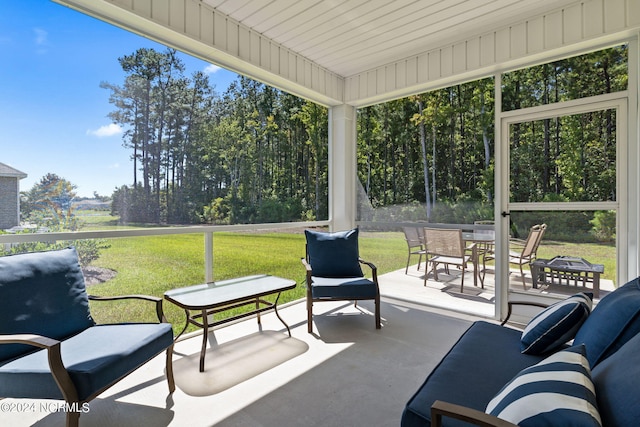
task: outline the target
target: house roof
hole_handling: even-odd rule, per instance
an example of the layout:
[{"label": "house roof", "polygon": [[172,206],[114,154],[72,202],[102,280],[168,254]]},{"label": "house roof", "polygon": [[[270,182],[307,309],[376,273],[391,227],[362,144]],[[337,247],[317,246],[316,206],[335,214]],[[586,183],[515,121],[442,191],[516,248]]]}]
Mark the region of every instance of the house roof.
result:
[{"label": "house roof", "polygon": [[27,174],[16,169],[10,166],[3,163],[0,163],[0,177],[15,177],[20,179],[24,179],[28,176]]},{"label": "house roof", "polygon": [[640,25],[640,0],[294,0],[173,0],[169,1],[117,0],[53,0],[231,70],[327,106],[347,104],[359,107],[386,101],[505,71],[610,46],[637,36]]}]

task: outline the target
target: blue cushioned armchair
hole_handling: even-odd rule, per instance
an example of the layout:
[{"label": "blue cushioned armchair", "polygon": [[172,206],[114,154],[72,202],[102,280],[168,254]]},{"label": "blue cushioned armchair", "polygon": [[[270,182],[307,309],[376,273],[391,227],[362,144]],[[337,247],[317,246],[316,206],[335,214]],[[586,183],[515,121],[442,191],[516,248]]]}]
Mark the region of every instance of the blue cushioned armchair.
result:
[{"label": "blue cushioned armchair", "polygon": [[[67,413],[67,426],[77,426],[84,405],[136,369],[160,353],[166,350],[166,375],[171,393],[175,390],[172,368],[173,332],[163,315],[161,298],[138,295],[115,297],[89,297],[86,291],[84,278],[74,247],[61,250],[14,255],[0,257],[0,397],[44,399],[64,399],[73,410]],[[89,300],[130,299],[146,300],[154,303],[159,323],[96,324],[89,311]]]},{"label": "blue cushioned armchair", "polygon": [[[353,301],[357,304],[357,300],[375,300],[375,324],[377,329],[381,329],[380,304],[380,296],[377,275],[377,269],[375,265],[360,258],[358,246],[358,228],[352,230],[330,233],[305,230],[306,240],[306,255],[302,262],[306,269],[307,299],[307,320],[308,332],[312,334],[313,302],[342,300]],[[365,278],[360,264],[370,267],[372,279]]]}]

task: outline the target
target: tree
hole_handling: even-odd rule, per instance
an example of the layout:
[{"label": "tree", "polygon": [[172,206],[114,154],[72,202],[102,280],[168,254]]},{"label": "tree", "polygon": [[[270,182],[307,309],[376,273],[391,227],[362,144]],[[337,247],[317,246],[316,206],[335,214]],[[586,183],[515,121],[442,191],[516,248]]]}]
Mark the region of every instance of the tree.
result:
[{"label": "tree", "polygon": [[[48,173],[28,191],[22,194],[25,210],[29,221],[37,225],[40,232],[49,231],[55,232],[64,231],[76,231],[84,226],[75,214],[73,202],[76,198],[75,185],[53,173]],[[86,240],[24,243],[12,246],[9,253],[20,253],[58,249],[72,245],[76,247],[81,265],[85,266],[100,257],[100,251],[110,246],[105,239],[90,239]]]},{"label": "tree", "polygon": [[67,230],[78,230],[78,221],[74,214],[73,202],[76,197],[75,190],[77,186],[53,173],[49,173],[44,176],[28,191],[23,193],[23,199],[22,211],[29,221],[34,222],[43,227],[60,227]]}]

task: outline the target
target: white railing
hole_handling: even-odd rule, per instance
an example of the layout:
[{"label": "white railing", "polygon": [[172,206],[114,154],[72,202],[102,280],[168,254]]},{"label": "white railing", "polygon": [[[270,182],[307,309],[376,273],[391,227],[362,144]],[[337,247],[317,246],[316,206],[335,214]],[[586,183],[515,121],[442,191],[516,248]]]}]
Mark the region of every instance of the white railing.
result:
[{"label": "white railing", "polygon": [[213,233],[228,231],[249,231],[329,226],[329,221],[309,221],[305,222],[296,222],[228,225],[207,225],[168,227],[141,228],[117,230],[101,230],[66,232],[25,233],[13,234],[0,234],[0,244],[5,244],[35,242],[52,242],[66,240],[98,239],[132,237],[188,234],[203,233],[205,245],[205,280],[208,282],[213,280]]}]

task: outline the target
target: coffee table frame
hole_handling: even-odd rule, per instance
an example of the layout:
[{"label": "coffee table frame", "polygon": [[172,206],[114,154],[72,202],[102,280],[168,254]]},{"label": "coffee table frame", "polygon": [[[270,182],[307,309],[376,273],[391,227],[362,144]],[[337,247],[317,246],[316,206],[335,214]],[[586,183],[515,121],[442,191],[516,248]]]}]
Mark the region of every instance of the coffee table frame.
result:
[{"label": "coffee table frame", "polygon": [[[203,333],[199,370],[203,373],[208,333],[209,328],[254,315],[256,315],[258,324],[261,324],[260,313],[273,309],[277,317],[285,326],[290,337],[291,334],[290,328],[277,311],[277,305],[281,292],[296,288],[296,281],[268,275],[254,275],[216,282],[202,284],[173,289],[165,292],[164,299],[184,309],[186,318],[185,325],[181,332],[175,337],[176,341],[186,330],[190,323],[202,329]],[[255,309],[216,321],[210,321],[209,316],[228,310],[252,304],[255,304]],[[262,297],[277,294],[275,302],[268,301]]]}]

